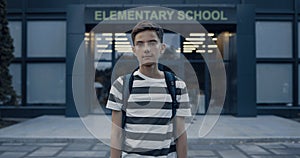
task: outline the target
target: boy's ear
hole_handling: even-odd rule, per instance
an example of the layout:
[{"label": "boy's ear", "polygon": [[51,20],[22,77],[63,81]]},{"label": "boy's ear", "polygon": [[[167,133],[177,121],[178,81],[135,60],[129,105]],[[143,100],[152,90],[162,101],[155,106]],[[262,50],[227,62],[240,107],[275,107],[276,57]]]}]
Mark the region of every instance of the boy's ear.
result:
[{"label": "boy's ear", "polygon": [[135,53],[136,51],[134,46],[130,47],[132,48],[132,51],[135,56],[137,54]]},{"label": "boy's ear", "polygon": [[163,54],[166,48],[166,44],[164,43],[162,43],[161,46],[161,54]]}]

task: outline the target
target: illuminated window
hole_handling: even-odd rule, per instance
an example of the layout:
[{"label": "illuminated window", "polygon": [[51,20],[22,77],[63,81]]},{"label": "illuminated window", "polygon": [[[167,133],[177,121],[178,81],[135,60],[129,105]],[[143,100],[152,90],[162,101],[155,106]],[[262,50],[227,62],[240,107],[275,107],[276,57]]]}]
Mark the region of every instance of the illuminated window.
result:
[{"label": "illuminated window", "polygon": [[[125,54],[122,53],[126,53],[126,55],[134,55],[132,53],[132,46],[131,35],[127,33],[115,33],[115,45],[116,55],[118,56],[122,54],[125,55]],[[127,54],[127,53],[131,53],[132,54]]]},{"label": "illuminated window", "polygon": [[185,40],[186,40],[183,44],[183,53],[201,53],[199,54],[208,53],[214,53],[218,47],[215,42],[217,41],[216,35],[213,33],[190,33],[189,37],[186,38]]},{"label": "illuminated window", "polygon": [[112,58],[112,54],[111,56],[112,50],[112,44],[113,38],[112,33],[95,33],[97,34],[92,34],[91,40],[95,42],[94,48],[95,60],[111,60]]}]

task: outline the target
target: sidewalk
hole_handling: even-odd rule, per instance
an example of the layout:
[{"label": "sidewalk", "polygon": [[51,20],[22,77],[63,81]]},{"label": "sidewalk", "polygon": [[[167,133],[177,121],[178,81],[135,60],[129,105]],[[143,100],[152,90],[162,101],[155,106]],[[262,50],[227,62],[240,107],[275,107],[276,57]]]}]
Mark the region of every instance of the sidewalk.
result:
[{"label": "sidewalk", "polygon": [[[300,123],[292,120],[274,116],[241,117],[229,116],[221,115],[220,118],[213,116],[206,118],[203,116],[195,116],[192,123],[188,128],[188,139],[221,139],[228,140],[232,139],[249,140],[273,140],[300,139]],[[67,118],[63,116],[43,116],[28,120],[0,130],[0,140],[13,138],[24,139],[30,138],[31,139],[94,139],[96,138],[105,140],[109,139],[111,124],[109,116],[99,115],[90,115],[83,118]],[[216,121],[215,125],[212,124]],[[201,126],[204,122],[205,125]]]},{"label": "sidewalk", "polygon": [[[273,158],[279,157],[300,158],[300,123],[291,120],[273,116],[261,116],[250,118],[240,118],[232,116],[222,116],[217,121],[214,127],[210,131],[207,127],[218,117],[214,116],[207,118],[200,116],[195,117],[188,130],[189,146],[188,154],[190,158],[203,157],[226,158]],[[25,121],[23,122],[0,130],[0,158],[30,158],[34,157],[63,158],[80,157],[84,158],[93,157],[101,157],[105,158],[109,157],[109,150],[110,118],[102,115],[91,115],[84,118],[66,118],[63,116],[43,116]],[[206,126],[201,127],[202,121]],[[199,133],[200,128],[204,133]],[[205,134],[208,130],[207,136]]]}]

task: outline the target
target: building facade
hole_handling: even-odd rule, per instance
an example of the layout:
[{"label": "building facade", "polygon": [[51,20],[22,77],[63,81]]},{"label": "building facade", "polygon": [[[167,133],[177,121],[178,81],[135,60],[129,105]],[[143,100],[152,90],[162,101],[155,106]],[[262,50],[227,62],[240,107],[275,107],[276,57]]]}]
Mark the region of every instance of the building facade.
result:
[{"label": "building facade", "polygon": [[[198,105],[197,114],[205,114],[210,104],[212,88],[210,74],[207,63],[203,58],[203,54],[210,53],[210,50],[217,47],[222,55],[226,73],[226,96],[222,114],[228,114],[238,116],[256,116],[260,114],[276,114],[291,117],[298,117],[300,106],[299,94],[300,86],[300,46],[299,16],[300,0],[213,0],[159,0],[151,2],[144,2],[136,0],[114,1],[90,0],[86,1],[78,0],[50,1],[25,0],[21,1],[13,0],[8,0],[8,16],[10,32],[14,40],[15,52],[15,59],[11,65],[10,70],[13,77],[13,84],[20,98],[19,106],[1,106],[2,116],[7,117],[32,117],[47,114],[63,115],[71,117],[76,116],[80,113],[110,113],[104,108],[113,68],[118,65],[119,58],[130,54],[130,29],[125,29],[133,24],[137,17],[150,20],[167,21],[171,13],[160,9],[156,10],[143,8],[136,12],[129,9],[151,6],[158,6],[155,8],[168,8],[177,11],[177,20],[191,20],[198,21],[207,31],[204,35],[192,31],[185,23],[175,25],[184,30],[189,30],[189,34],[185,36],[171,30],[165,30],[165,41],[171,50],[187,58],[197,77],[199,94],[192,97],[197,99],[193,103]],[[78,58],[77,53],[83,44],[88,44],[89,52],[83,59],[82,71],[77,75],[74,71],[74,64]],[[191,41],[194,45],[202,36],[208,36],[217,44],[203,46],[203,50],[191,46]],[[114,21],[114,24],[105,25],[106,30],[97,31],[95,27],[101,22],[106,20]],[[129,20],[133,19],[132,24],[128,26],[122,24],[122,20]],[[76,107],[76,95],[80,96],[78,103],[85,106]],[[188,71],[182,70],[183,78],[188,79]],[[83,84],[77,84],[76,80],[81,80]],[[78,89],[74,92],[74,84]]]}]

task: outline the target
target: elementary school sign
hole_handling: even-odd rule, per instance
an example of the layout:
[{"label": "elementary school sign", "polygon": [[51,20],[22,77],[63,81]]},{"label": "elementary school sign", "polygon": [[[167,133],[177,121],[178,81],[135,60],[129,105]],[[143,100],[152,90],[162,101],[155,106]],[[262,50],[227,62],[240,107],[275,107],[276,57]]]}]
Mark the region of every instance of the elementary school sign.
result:
[{"label": "elementary school sign", "polygon": [[153,11],[147,10],[126,10],[122,11],[112,10],[108,11],[100,10],[96,10],[94,15],[94,19],[97,21],[108,20],[144,20],[142,19],[151,20],[172,20],[174,16],[178,18],[175,19],[182,20],[209,20],[218,21],[216,20],[225,21],[229,19],[224,15],[224,11],[222,10],[211,10],[213,11],[207,10],[202,11],[196,10],[189,10],[185,11],[179,10],[181,11],[176,12],[173,10],[151,10]]},{"label": "elementary school sign", "polygon": [[127,8],[119,7],[87,7],[85,11],[85,17],[86,23],[98,23],[104,20],[115,21],[122,21],[127,20],[125,21],[154,20],[158,20],[167,21],[174,20],[179,21],[194,20],[198,21],[202,23],[234,23],[236,20],[236,12],[235,7],[217,7],[172,7],[172,9],[164,9],[166,10],[161,9],[153,10],[154,9],[132,10]]}]

